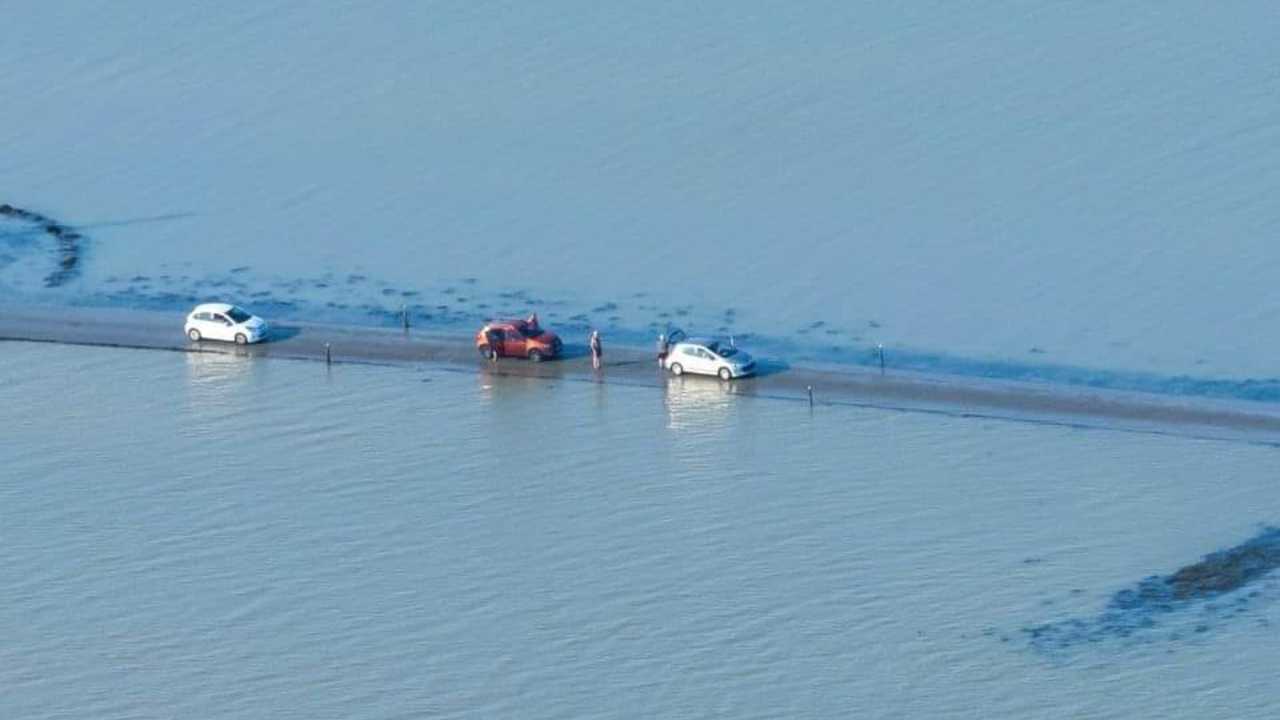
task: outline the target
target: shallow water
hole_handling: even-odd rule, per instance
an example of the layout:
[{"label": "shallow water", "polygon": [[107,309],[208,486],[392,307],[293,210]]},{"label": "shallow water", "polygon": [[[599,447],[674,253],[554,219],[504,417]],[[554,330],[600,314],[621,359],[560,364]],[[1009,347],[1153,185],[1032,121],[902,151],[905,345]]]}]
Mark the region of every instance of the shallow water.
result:
[{"label": "shallow water", "polygon": [[[275,313],[385,322],[405,303],[426,323],[471,327],[481,317],[540,308],[544,318],[579,335],[596,325],[610,337],[645,343],[666,324],[745,337],[784,356],[866,362],[876,342],[894,348],[894,359],[933,369],[979,373],[1040,373],[1046,365],[1216,378],[1275,378],[1280,253],[1269,232],[1280,222],[1274,195],[1280,113],[1270,3],[1167,3],[1147,8],[1029,3],[1012,7],[828,2],[803,9],[771,1],[611,6],[575,1],[532,4],[495,2],[367,3],[335,10],[290,1],[220,4],[217,11],[166,4],[122,9],[113,3],[25,8],[23,31],[0,42],[0,96],[21,99],[0,117],[0,199],[81,227],[88,238],[82,277],[54,296],[61,301],[185,306],[194,298],[228,298]],[[0,269],[3,291],[40,296],[45,269],[20,274]]]},{"label": "shallow water", "polygon": [[1280,590],[1265,576],[1235,595],[1172,609],[1156,627],[1055,648],[1034,641],[1026,628],[1099,614],[1116,592],[1243,542],[1280,515],[1273,485],[1274,449],[1239,444],[823,406],[731,395],[717,381],[675,380],[665,389],[510,378],[430,367],[385,369],[221,356],[4,343],[0,355],[0,401],[7,430],[0,438],[0,582],[9,592],[0,609],[0,714],[9,717],[349,717],[517,715],[524,717],[834,717],[856,711],[871,717],[1237,717],[1280,708],[1273,673]]},{"label": "shallow water", "polygon": [[[403,305],[416,325],[466,334],[484,317],[535,310],[574,341],[599,326],[609,342],[646,344],[666,325],[727,335],[780,362],[876,363],[881,342],[894,368],[1275,403],[1280,209],[1273,199],[1280,158],[1280,91],[1270,2],[1133,6],[731,2],[663,3],[368,2],[342,7],[270,2],[30,5],[0,38],[0,200],[45,218],[0,215],[0,303],[183,308],[200,298],[234,300],[272,317],[387,325]],[[1250,570],[1226,591],[1169,600],[1151,588],[1267,539],[1280,516],[1273,447],[789,402],[725,393],[721,384],[688,379],[653,388],[499,377],[434,367],[383,369],[216,356],[0,343],[0,717],[948,717],[1273,717],[1278,580]]]}]

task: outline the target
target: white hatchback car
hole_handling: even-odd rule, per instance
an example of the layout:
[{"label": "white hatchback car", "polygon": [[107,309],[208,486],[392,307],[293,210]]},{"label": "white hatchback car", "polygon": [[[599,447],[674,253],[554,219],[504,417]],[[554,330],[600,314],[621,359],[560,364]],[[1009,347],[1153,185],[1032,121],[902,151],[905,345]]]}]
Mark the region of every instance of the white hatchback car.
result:
[{"label": "white hatchback car", "polygon": [[674,344],[669,350],[664,363],[673,375],[681,375],[685,373],[693,373],[719,376],[724,381],[753,374],[756,369],[756,364],[749,354],[738,349],[732,345],[718,340],[700,339],[684,339]]},{"label": "white hatchback car", "polygon": [[268,333],[268,326],[265,321],[236,306],[223,303],[208,303],[196,306],[188,316],[184,327],[186,335],[194,342],[206,339],[233,342],[241,345],[260,342],[266,338]]}]

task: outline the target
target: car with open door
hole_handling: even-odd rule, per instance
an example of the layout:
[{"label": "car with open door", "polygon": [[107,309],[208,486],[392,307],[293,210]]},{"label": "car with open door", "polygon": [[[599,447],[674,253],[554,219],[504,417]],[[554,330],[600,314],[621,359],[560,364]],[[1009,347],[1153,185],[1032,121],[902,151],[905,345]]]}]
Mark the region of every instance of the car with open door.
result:
[{"label": "car with open door", "polygon": [[687,373],[713,375],[726,381],[755,374],[757,364],[749,354],[739,349],[732,343],[716,339],[694,338],[683,338],[671,345],[663,363],[665,368],[677,376]]}]

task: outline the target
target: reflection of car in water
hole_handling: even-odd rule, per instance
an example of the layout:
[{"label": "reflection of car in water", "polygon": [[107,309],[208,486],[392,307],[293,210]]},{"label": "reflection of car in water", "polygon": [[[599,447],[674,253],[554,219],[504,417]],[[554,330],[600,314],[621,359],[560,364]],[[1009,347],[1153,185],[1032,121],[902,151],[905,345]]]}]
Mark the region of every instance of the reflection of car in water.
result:
[{"label": "reflection of car in water", "polygon": [[190,340],[196,342],[206,339],[227,341],[242,345],[261,341],[266,338],[268,331],[267,322],[234,305],[222,303],[207,303],[196,306],[187,317],[184,330]]},{"label": "reflection of car in water", "polygon": [[203,351],[183,353],[186,362],[188,399],[202,408],[211,408],[240,406],[249,407],[262,396],[251,387],[262,380],[251,352],[244,348],[236,347],[221,351]]},{"label": "reflection of car in water", "polygon": [[671,346],[664,361],[664,366],[677,376],[687,373],[692,373],[719,376],[723,381],[750,375],[755,372],[756,366],[750,355],[723,341],[707,339],[682,339]]},{"label": "reflection of car in water", "polygon": [[726,426],[738,396],[745,392],[744,387],[733,383],[707,382],[702,379],[683,377],[668,377],[664,390],[664,401],[668,414],[668,427],[673,430],[688,431],[692,434],[703,436],[716,433]]},{"label": "reflection of car in water", "polygon": [[562,343],[556,334],[523,320],[491,322],[478,331],[475,340],[477,349],[483,357],[488,357],[495,349],[499,357],[526,358],[535,362],[560,356],[563,349]]}]

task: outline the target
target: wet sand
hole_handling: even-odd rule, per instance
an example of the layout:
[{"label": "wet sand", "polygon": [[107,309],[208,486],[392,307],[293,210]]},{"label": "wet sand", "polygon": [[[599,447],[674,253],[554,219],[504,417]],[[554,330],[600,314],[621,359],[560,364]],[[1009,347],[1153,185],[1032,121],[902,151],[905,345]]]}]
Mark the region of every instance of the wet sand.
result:
[{"label": "wet sand", "polygon": [[780,360],[760,358],[761,375],[724,384],[716,378],[688,377],[673,379],[659,369],[651,352],[607,345],[604,369],[593,371],[583,344],[566,339],[566,358],[537,364],[509,358],[493,365],[482,360],[473,347],[469,333],[295,323],[273,323],[269,342],[245,347],[211,341],[192,343],[182,333],[182,313],[103,308],[36,306],[7,306],[0,308],[0,340],[41,342],[189,352],[208,352],[324,362],[327,343],[334,364],[350,363],[411,366],[426,364],[457,371],[659,387],[671,382],[720,384],[728,394],[774,398],[809,403],[808,388],[813,388],[815,406],[844,405],[1197,437],[1280,445],[1280,408],[1267,404],[1098,390],[1022,382],[989,380],[850,367],[793,367]]}]

